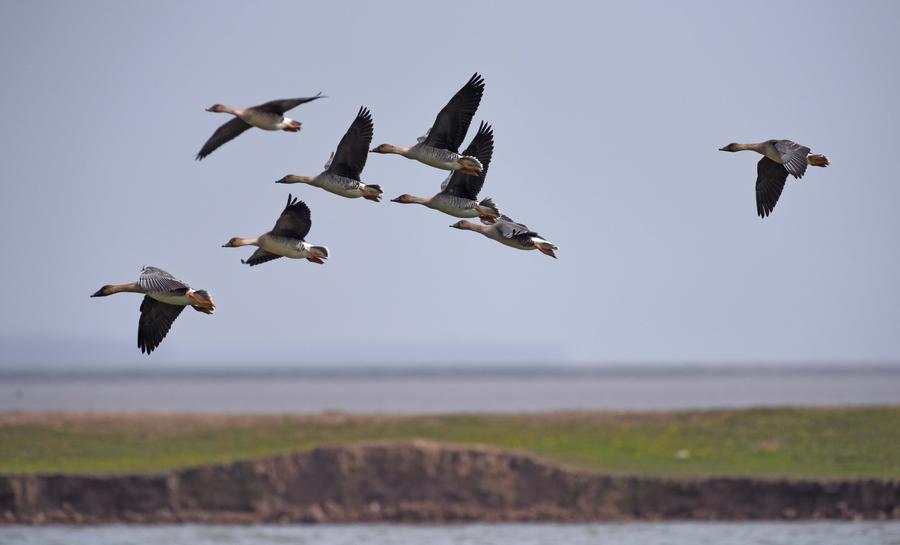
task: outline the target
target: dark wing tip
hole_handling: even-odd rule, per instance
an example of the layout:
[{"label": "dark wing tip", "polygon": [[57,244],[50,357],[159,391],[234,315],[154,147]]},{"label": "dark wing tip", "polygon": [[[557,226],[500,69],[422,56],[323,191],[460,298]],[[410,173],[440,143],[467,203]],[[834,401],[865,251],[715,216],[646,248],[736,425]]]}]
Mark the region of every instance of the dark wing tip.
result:
[{"label": "dark wing tip", "polygon": [[485,85],[485,81],[483,77],[477,72],[475,72],[466,85],[469,86],[479,88],[483,90]]}]

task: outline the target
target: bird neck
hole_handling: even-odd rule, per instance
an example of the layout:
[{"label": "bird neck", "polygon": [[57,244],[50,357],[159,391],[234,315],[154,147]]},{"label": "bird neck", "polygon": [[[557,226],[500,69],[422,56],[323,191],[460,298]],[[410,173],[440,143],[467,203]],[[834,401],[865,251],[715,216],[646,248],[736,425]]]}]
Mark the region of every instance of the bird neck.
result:
[{"label": "bird neck", "polygon": [[411,147],[406,147],[390,145],[387,149],[387,152],[390,153],[397,154],[405,156],[409,155]]},{"label": "bird neck", "polygon": [[489,226],[463,220],[460,225],[463,229],[470,230],[483,234],[487,234],[490,227]]},{"label": "bird neck", "polygon": [[314,176],[289,175],[284,178],[282,183],[290,184],[301,183],[311,184],[315,178]]},{"label": "bird neck", "polygon": [[131,282],[131,283],[112,285],[109,288],[109,294],[115,293],[126,292],[142,293],[145,291],[138,286],[138,282]]},{"label": "bird neck", "polygon": [[237,247],[251,245],[258,246],[258,237],[251,238],[238,238],[233,245],[233,246]]},{"label": "bird neck", "polygon": [[426,206],[430,206],[432,198],[430,197],[419,196],[413,195],[408,196],[408,203],[419,204]]},{"label": "bird neck", "polygon": [[736,144],[734,147],[735,151],[755,151],[764,155],[765,155],[765,143],[751,143],[747,144]]}]

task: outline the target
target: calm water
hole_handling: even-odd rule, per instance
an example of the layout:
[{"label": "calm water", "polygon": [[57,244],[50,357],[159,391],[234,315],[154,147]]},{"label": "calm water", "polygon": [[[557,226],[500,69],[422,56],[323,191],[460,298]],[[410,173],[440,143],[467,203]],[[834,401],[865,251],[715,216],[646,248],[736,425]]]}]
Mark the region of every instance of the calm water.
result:
[{"label": "calm water", "polygon": [[318,526],[159,526],[149,527],[117,526],[82,528],[54,527],[24,527],[0,528],[0,544],[7,545],[324,545],[352,545],[365,544],[394,545],[643,545],[696,545],[701,544],[730,545],[900,545],[900,522],[879,523],[829,523],[675,523],[564,525],[485,525],[428,527],[384,525]]},{"label": "calm water", "polygon": [[351,376],[302,374],[243,374],[238,376],[150,374],[90,374],[0,375],[0,411],[124,411],[267,413],[314,413],[323,411],[401,413],[501,412],[571,410],[652,410],[778,406],[829,406],[883,404],[900,404],[900,367],[891,369],[845,370],[787,370],[771,369],[660,371],[611,370],[586,373],[557,372],[490,374],[445,373],[434,375]]}]

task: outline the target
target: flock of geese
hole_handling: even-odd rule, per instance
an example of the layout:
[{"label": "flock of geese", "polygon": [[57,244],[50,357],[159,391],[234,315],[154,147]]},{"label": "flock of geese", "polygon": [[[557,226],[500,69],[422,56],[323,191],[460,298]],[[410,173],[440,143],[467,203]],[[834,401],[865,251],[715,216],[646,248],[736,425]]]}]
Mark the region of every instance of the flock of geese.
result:
[{"label": "flock of geese", "polygon": [[[361,176],[369,153],[396,154],[438,169],[450,171],[439,192],[430,197],[405,194],[391,200],[397,203],[422,205],[461,219],[450,226],[457,229],[474,231],[507,246],[521,250],[536,250],[555,259],[558,247],[540,235],[502,213],[491,198],[478,199],[493,155],[493,129],[487,122],[481,122],[478,130],[464,152],[459,151],[481,101],[485,86],[484,79],[476,72],[438,114],[431,128],[410,147],[382,144],[369,150],[375,130],[371,112],[362,106],[321,173],[315,176],[286,175],[275,183],[307,184],[346,198],[362,198],[375,202],[381,202],[383,189],[380,185],[362,183]],[[155,267],[144,267],[137,281],[124,284],[105,285],[90,297],[100,297],[122,292],[144,293],[138,328],[138,346],[143,353],[150,354],[159,346],[175,320],[187,306],[207,314],[213,314],[215,303],[207,290],[195,290],[166,271]],[[223,247],[256,246],[256,250],[242,263],[253,266],[284,257],[322,264],[329,256],[328,247],[309,244],[305,239],[311,229],[311,213],[306,204],[289,194],[285,207],[271,230],[256,237],[230,239]],[[801,179],[808,165],[824,167],[830,163],[826,156],[810,154],[810,148],[785,140],[770,140],[753,144],[730,143],[719,150],[730,152],[749,150],[764,155],[757,165],[756,198],[758,215],[764,219],[773,211],[789,174]],[[311,97],[275,100],[244,109],[215,104],[205,111],[235,116],[215,131],[195,156],[201,160],[252,127],[272,131],[299,132],[303,124],[284,115],[297,106],[325,97],[319,93]],[[477,217],[480,223],[467,221]]]}]

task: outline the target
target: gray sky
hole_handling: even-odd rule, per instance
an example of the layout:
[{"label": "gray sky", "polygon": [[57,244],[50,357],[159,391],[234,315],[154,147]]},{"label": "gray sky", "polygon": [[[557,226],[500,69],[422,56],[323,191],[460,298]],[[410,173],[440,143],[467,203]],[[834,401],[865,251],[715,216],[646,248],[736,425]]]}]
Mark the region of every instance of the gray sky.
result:
[{"label": "gray sky", "polygon": [[[897,54],[900,49],[900,5],[895,2],[763,2],[753,8],[718,2],[522,3],[454,2],[453,6],[423,2],[362,3],[0,2],[0,114],[3,118],[0,210],[3,310],[0,314],[0,366],[40,363],[134,365],[423,362],[720,362],[895,361],[899,360],[900,190],[891,155],[900,147]],[[371,108],[375,122],[375,143],[413,144],[448,99],[477,70],[487,79],[486,92],[473,126],[484,118],[495,126],[495,155],[482,195],[560,246],[559,260],[506,248],[476,234],[447,228],[455,219],[421,207],[345,199],[305,186],[274,185],[286,173],[317,174],[362,104]],[[157,265],[215,296],[217,314],[184,313],[157,352],[147,359],[135,346],[139,296],[87,297],[103,284],[133,281],[143,265]],[[834,164],[788,183],[773,216],[762,222],[754,211],[755,153],[718,153],[724,143],[787,137],[828,155]],[[329,246],[333,257],[323,266],[284,259],[251,269],[239,263],[253,250],[220,248],[231,236],[254,236],[271,228],[290,190],[312,208],[311,242]],[[310,95],[321,90],[330,97],[290,112],[305,124],[301,134],[250,131],[198,164],[192,157],[225,116],[203,112],[214,102],[243,107],[276,98]],[[388,199],[403,193],[431,195],[446,173],[399,157],[372,155],[363,174],[364,182],[383,184]]]}]

